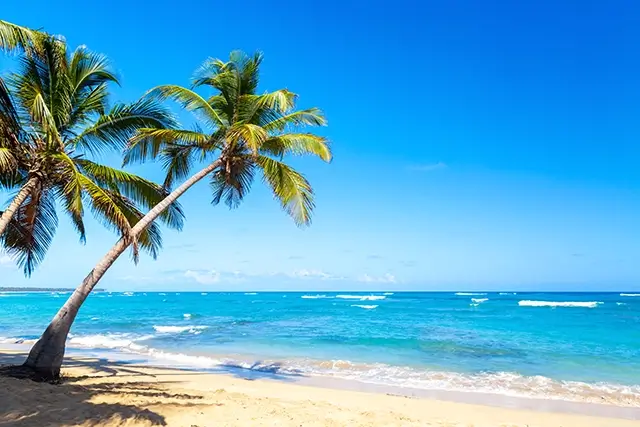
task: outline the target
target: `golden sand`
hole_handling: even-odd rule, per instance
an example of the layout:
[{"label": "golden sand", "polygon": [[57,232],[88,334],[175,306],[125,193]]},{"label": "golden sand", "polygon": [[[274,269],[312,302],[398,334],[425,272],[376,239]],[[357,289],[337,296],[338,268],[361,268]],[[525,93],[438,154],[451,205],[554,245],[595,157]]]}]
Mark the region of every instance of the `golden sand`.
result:
[{"label": "golden sand", "polygon": [[275,380],[248,380],[229,375],[211,374],[128,365],[87,359],[72,358],[64,370],[65,381],[61,386],[0,377],[0,426],[31,427],[58,426],[162,426],[189,427],[238,426],[390,426],[505,427],[638,427],[639,421],[576,415],[537,412],[397,396],[313,387]]}]

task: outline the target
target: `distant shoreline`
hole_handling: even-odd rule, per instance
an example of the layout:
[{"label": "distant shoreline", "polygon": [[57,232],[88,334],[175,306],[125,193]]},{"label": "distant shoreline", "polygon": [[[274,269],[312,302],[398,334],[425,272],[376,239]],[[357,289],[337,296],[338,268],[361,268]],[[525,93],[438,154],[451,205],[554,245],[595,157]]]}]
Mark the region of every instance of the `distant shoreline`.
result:
[{"label": "distant shoreline", "polygon": [[[0,292],[72,292],[76,289],[68,288],[39,288],[17,287],[0,287]],[[99,289],[97,288],[92,291],[95,292],[105,292],[105,289]]]}]

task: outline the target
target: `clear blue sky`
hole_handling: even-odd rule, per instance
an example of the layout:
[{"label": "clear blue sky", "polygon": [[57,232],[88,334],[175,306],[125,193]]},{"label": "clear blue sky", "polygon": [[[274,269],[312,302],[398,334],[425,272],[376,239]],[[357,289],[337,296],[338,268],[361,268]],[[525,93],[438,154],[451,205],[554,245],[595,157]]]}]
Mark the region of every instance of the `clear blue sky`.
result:
[{"label": "clear blue sky", "polygon": [[[261,88],[266,91],[286,87],[300,94],[301,107],[318,106],[326,112],[331,126],[322,131],[334,142],[335,161],[330,165],[315,161],[295,161],[314,184],[318,202],[312,227],[298,230],[259,182],[240,209],[214,208],[205,182],[181,199],[188,218],[183,233],[165,232],[165,248],[157,262],[145,257],[137,267],[123,256],[100,284],[111,289],[480,289],[640,289],[640,48],[639,5],[632,1],[587,2],[578,0],[498,1],[295,1],[234,3],[197,0],[143,2],[31,1],[3,1],[2,19],[64,35],[72,46],[83,44],[110,57],[124,84],[115,92],[119,100],[133,100],[156,84],[186,84],[194,69],[208,56],[225,57],[234,49],[265,52]],[[29,281],[0,257],[0,285],[75,287],[116,238],[91,220],[86,247],[79,244],[68,223],[64,220],[46,262]],[[162,179],[159,165],[133,169],[155,179]]]}]

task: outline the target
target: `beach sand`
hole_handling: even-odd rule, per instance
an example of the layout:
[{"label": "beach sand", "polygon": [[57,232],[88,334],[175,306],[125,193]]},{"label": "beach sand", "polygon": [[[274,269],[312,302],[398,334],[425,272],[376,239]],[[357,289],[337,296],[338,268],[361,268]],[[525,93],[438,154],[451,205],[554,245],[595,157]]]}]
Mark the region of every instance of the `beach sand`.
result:
[{"label": "beach sand", "polygon": [[[33,427],[56,426],[166,426],[184,427],[239,426],[393,426],[502,427],[630,427],[639,425],[639,421],[568,414],[538,412],[407,397],[299,385],[287,378],[279,378],[251,380],[231,375],[211,374],[126,364],[104,360],[74,357],[68,359],[63,372],[65,380],[60,386],[0,377],[0,426]],[[24,356],[4,353],[0,359],[0,365]]]}]

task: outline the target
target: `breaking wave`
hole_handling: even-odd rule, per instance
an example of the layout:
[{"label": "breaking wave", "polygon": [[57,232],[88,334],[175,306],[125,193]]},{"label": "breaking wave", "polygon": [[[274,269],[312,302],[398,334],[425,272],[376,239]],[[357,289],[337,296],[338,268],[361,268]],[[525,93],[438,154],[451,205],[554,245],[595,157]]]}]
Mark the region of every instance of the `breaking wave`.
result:
[{"label": "breaking wave", "polygon": [[601,302],[594,301],[588,302],[577,302],[569,301],[565,302],[545,301],[522,300],[518,302],[518,306],[541,307],[574,307],[591,308],[595,308],[599,305],[604,304]]}]

